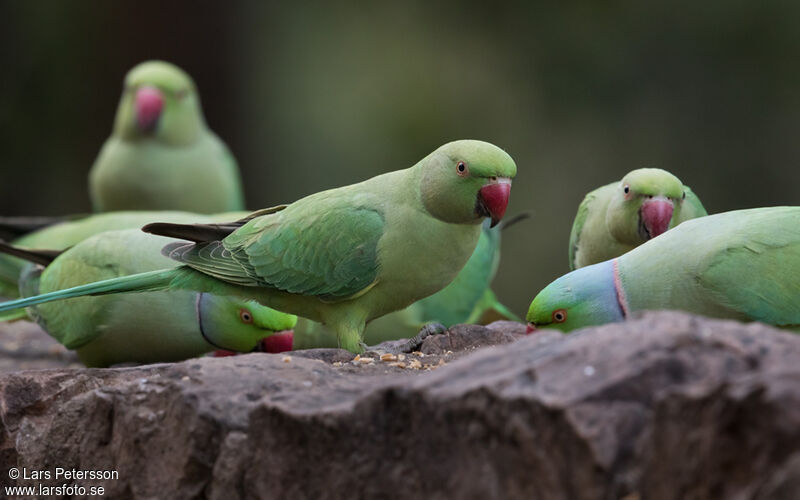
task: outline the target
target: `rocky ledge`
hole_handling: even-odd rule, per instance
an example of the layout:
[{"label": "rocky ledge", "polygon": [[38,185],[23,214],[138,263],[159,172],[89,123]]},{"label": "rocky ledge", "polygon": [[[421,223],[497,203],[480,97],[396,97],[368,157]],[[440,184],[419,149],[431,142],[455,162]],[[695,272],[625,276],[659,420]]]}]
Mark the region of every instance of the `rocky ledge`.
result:
[{"label": "rocky ledge", "polygon": [[419,353],[354,360],[347,352],[325,349],[279,355],[254,354],[224,358],[201,358],[180,363],[106,369],[60,368],[0,374],[2,423],[0,483],[6,485],[11,467],[27,471],[65,469],[117,471],[118,479],[61,481],[17,480],[18,485],[75,483],[84,486],[101,485],[112,498],[521,498],[525,499],[596,498],[800,498],[800,337],[758,324],[742,324],[662,312],[624,323],[588,329],[566,336],[545,330],[526,337],[522,325],[507,322],[484,327],[460,326],[426,340]]}]

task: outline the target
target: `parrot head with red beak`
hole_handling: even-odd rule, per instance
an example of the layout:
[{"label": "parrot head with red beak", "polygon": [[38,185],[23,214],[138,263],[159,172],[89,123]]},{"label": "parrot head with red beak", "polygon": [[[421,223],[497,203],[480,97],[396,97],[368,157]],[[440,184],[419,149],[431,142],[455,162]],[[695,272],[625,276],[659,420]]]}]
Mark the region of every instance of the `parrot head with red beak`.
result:
[{"label": "parrot head with red beak", "polygon": [[147,61],[136,66],[126,75],[123,94],[117,113],[114,130],[114,134],[125,140],[153,139],[174,146],[184,146],[193,142],[201,134],[205,124],[194,82],[183,70],[169,63],[161,61]]},{"label": "parrot head with red beak", "polygon": [[686,191],[680,180],[672,174],[664,170],[652,168],[644,168],[632,171],[625,176],[619,184],[613,197],[609,203],[606,220],[609,231],[619,242],[632,246],[636,246],[662,234],[675,225],[674,221],[679,219]]}]

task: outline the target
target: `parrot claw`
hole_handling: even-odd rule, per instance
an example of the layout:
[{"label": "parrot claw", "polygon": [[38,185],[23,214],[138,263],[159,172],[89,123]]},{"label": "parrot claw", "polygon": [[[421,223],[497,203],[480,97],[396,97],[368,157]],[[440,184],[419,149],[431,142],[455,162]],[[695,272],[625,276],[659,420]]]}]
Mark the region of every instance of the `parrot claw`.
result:
[{"label": "parrot claw", "polygon": [[361,355],[363,357],[379,358],[385,354],[408,354],[419,350],[426,338],[432,335],[444,333],[448,328],[439,323],[428,323],[422,327],[417,335],[405,342],[399,341],[388,341],[383,343],[366,349]]},{"label": "parrot claw", "polygon": [[442,323],[428,323],[422,327],[417,335],[409,340],[399,348],[398,353],[410,353],[419,350],[426,338],[432,335],[444,333],[448,329]]}]

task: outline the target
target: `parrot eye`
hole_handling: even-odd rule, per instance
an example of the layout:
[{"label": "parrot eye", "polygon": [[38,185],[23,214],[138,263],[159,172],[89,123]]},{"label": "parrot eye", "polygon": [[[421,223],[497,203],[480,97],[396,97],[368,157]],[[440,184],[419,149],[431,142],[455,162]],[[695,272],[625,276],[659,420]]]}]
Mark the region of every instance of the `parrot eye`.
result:
[{"label": "parrot eye", "polygon": [[467,175],[468,173],[468,168],[465,162],[461,161],[460,160],[457,164],[457,171],[458,175],[463,177]]},{"label": "parrot eye", "polygon": [[625,185],[623,189],[624,193],[627,194],[630,192],[630,187],[627,185]]},{"label": "parrot eye", "polygon": [[243,323],[250,324],[253,322],[253,317],[251,313],[245,309],[240,309],[239,314],[240,318]]},{"label": "parrot eye", "polygon": [[555,310],[552,314],[552,317],[553,321],[558,323],[562,323],[566,321],[567,315],[567,311],[564,309],[557,309],[559,310]]}]

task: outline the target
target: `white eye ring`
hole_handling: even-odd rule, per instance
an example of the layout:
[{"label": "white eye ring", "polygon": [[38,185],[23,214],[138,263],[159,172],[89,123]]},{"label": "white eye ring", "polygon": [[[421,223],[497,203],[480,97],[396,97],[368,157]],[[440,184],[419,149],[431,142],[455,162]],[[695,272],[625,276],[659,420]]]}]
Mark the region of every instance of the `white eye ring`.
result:
[{"label": "white eye ring", "polygon": [[464,177],[469,174],[469,169],[468,167],[464,161],[459,161],[457,164],[456,168],[457,172],[458,175]]}]

